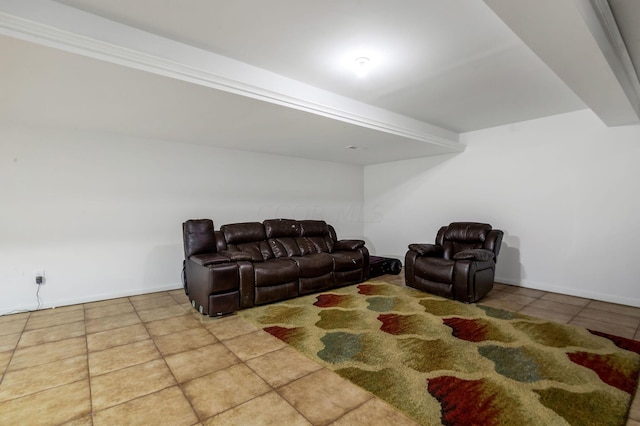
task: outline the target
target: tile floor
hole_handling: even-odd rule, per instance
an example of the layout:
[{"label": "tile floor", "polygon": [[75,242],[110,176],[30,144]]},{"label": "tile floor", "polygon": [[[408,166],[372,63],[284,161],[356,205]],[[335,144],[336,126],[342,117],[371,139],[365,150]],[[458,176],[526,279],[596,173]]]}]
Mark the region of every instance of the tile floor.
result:
[{"label": "tile floor", "polygon": [[[193,310],[181,289],[0,317],[0,424],[102,425],[129,424],[186,425],[388,425],[416,425],[413,421],[368,393],[296,352],[283,343],[236,316],[221,318],[204,317]],[[498,284],[483,304],[632,338],[640,339],[640,309]],[[640,400],[635,398],[628,425],[640,425]],[[382,276],[376,279],[404,286],[403,277],[399,276]]]}]

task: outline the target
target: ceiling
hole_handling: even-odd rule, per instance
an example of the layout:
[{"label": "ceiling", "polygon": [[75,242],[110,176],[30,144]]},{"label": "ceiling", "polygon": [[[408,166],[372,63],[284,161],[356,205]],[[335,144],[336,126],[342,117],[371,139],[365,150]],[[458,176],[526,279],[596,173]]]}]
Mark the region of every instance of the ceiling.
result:
[{"label": "ceiling", "polygon": [[[640,68],[640,2],[620,0],[540,0],[536,2],[507,0],[470,1],[466,0],[326,0],[322,1],[276,0],[189,0],[0,0],[0,119],[31,124],[108,132],[163,140],[363,165],[463,151],[459,133],[590,108],[608,125],[640,124],[639,84],[636,71]],[[356,78],[350,66],[357,56],[370,56],[372,68],[366,78]]]}]

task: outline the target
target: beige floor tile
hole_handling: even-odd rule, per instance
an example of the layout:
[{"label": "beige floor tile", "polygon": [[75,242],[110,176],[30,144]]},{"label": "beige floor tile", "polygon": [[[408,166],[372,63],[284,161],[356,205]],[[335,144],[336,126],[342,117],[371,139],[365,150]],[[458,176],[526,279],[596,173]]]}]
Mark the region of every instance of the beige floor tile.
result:
[{"label": "beige floor tile", "polygon": [[89,334],[127,326],[140,323],[141,321],[136,312],[132,312],[130,313],[113,315],[104,317],[89,319],[86,322],[86,332]]},{"label": "beige floor tile", "polygon": [[327,424],[341,417],[351,410],[361,405],[372,398],[372,395],[330,371],[325,369],[321,369],[278,389],[278,391],[285,399],[314,424]]},{"label": "beige floor tile", "polygon": [[513,286],[510,285],[496,282],[494,282],[494,287],[493,285],[494,290],[502,290],[507,289]]},{"label": "beige floor tile", "polygon": [[534,298],[538,298],[543,297],[546,293],[545,291],[515,286],[510,286],[512,287],[505,288],[501,291],[514,295],[519,295]]},{"label": "beige floor tile", "polygon": [[105,305],[106,306],[99,306],[85,309],[85,319],[94,319],[106,317],[115,315],[119,315],[134,312],[134,308],[132,304],[127,301],[121,303]]},{"label": "beige floor tile", "polygon": [[218,341],[205,327],[199,327],[176,333],[160,336],[154,339],[157,346],[161,353],[165,356],[182,352],[217,343]]},{"label": "beige floor tile", "polygon": [[22,334],[20,333],[13,333],[15,334],[1,335],[0,338],[0,352],[13,351],[17,346]]},{"label": "beige floor tile", "polygon": [[202,327],[201,323],[192,316],[192,315],[187,314],[155,321],[148,322],[146,326],[152,336],[160,336],[174,333],[194,328]]},{"label": "beige floor tile", "polygon": [[172,386],[176,384],[174,377],[162,359],[156,360],[122,369],[98,376],[91,379],[92,402],[94,411],[99,411],[131,400],[135,398],[153,393]]},{"label": "beige floor tile", "polygon": [[322,366],[289,347],[284,348],[250,359],[247,363],[248,366],[274,388],[284,385],[322,368]]},{"label": "beige floor tile", "polygon": [[174,386],[98,412],[94,416],[94,426],[109,426],[123,424],[124,419],[128,425],[158,425],[187,426],[196,424],[199,420],[179,387]]},{"label": "beige floor tile", "polygon": [[629,419],[626,424],[626,426],[640,426],[640,421],[635,420],[631,419]]},{"label": "beige floor tile", "polygon": [[92,377],[140,364],[153,360],[162,358],[154,343],[150,340],[146,340],[126,345],[115,347],[102,351],[89,353],[89,366],[91,377]]},{"label": "beige floor tile", "polygon": [[23,334],[18,344],[18,348],[23,347],[32,346],[41,344],[85,335],[85,322],[82,321],[72,323],[26,331]]},{"label": "beige floor tile", "polygon": [[574,316],[573,314],[569,313],[560,312],[555,310],[549,310],[530,305],[523,308],[517,312],[521,314],[556,322],[563,323],[568,323]]},{"label": "beige floor tile", "polygon": [[177,380],[181,383],[224,369],[241,361],[221,343],[217,343],[210,345],[168,356],[165,359],[170,368]]},{"label": "beige floor tile", "polygon": [[53,310],[47,310],[48,315],[32,315],[27,322],[25,330],[32,330],[77,322],[84,321],[84,309],[76,309],[76,310],[57,312]]},{"label": "beige floor tile", "polygon": [[175,305],[165,306],[158,308],[147,310],[139,310],[138,314],[143,321],[147,322],[178,316],[184,315],[186,313],[184,309],[180,305],[174,304]]},{"label": "beige floor tile", "polygon": [[25,321],[28,319],[31,314],[31,312],[21,312],[19,313],[0,315],[0,326],[1,324],[0,330],[6,323],[21,320]]},{"label": "beige floor tile", "polygon": [[577,316],[571,320],[568,324],[596,331],[597,331],[632,339],[637,329],[620,326],[615,324],[607,323],[597,320],[585,317]]},{"label": "beige floor tile", "polygon": [[547,300],[560,303],[567,304],[584,307],[591,301],[584,298],[573,296],[556,293],[548,293],[541,297],[542,300]]},{"label": "beige floor tile", "polygon": [[84,309],[82,304],[76,304],[72,305],[69,305],[44,309],[37,310],[32,313],[31,318],[42,316],[48,316],[52,314],[59,314],[74,311],[81,311]]},{"label": "beige floor tile", "polygon": [[23,331],[29,317],[21,317],[23,318],[13,319],[10,321],[4,320],[0,325],[0,337],[7,335],[24,332]]},{"label": "beige floor tile", "polygon": [[89,414],[91,410],[91,403],[88,379],[50,389],[34,394],[0,403],[0,424],[5,425],[57,425]]},{"label": "beige floor tile", "polygon": [[579,313],[583,308],[583,307],[571,304],[562,303],[549,300],[538,299],[527,306],[528,307],[534,308],[561,313],[569,315],[575,315]]},{"label": "beige floor tile", "polygon": [[4,401],[36,393],[44,390],[79,381],[87,378],[88,374],[87,361],[86,355],[74,357],[9,372],[8,372],[0,385],[0,401]]},{"label": "beige floor tile", "polygon": [[511,302],[500,299],[491,299],[489,300],[483,299],[478,302],[479,306],[480,305],[501,309],[513,312],[516,312],[521,309],[525,307],[526,305],[518,303]]},{"label": "beige floor tile", "polygon": [[538,298],[517,294],[508,293],[503,296],[500,300],[504,302],[516,305],[521,305],[526,306],[534,302]]},{"label": "beige floor tile", "polygon": [[241,405],[237,406],[211,418],[205,422],[205,426],[237,426],[254,425],[272,426],[288,425],[311,426],[311,423],[298,412],[287,402],[275,392],[271,392],[249,401]]},{"label": "beige floor tile", "polygon": [[138,295],[128,297],[131,302],[150,299],[161,297],[166,295],[168,293],[165,291],[160,291],[162,292],[145,293]]},{"label": "beige floor tile", "polygon": [[123,303],[130,303],[128,298],[124,297],[123,298],[119,298],[103,300],[99,301],[86,303],[82,306],[86,309],[84,310],[91,309],[98,307],[106,306]]},{"label": "beige floor tile", "polygon": [[354,410],[349,412],[331,424],[331,426],[375,425],[413,426],[419,426],[419,424],[415,421],[386,403],[376,398],[373,398]]},{"label": "beige floor tile", "polygon": [[89,352],[94,352],[145,340],[150,339],[150,336],[146,329],[142,323],[132,325],[87,335],[87,342]]},{"label": "beige floor tile", "polygon": [[586,318],[599,321],[604,323],[608,323],[623,327],[625,327],[637,329],[640,324],[640,318],[635,317],[615,312],[596,309],[587,306],[578,313],[577,317],[582,318]]},{"label": "beige floor tile", "polygon": [[257,331],[259,328],[240,317],[234,315],[234,316],[219,318],[210,318],[210,320],[206,322],[205,326],[220,340],[224,340],[231,339],[235,337]]},{"label": "beige floor tile", "polygon": [[636,393],[635,397],[632,402],[629,413],[629,418],[638,421],[640,421],[640,397],[638,393],[638,391],[636,391]]},{"label": "beige floor tile", "polygon": [[618,304],[605,302],[601,301],[593,300],[586,306],[590,308],[610,312],[633,317],[640,319],[640,308]]},{"label": "beige floor tile", "polygon": [[2,376],[2,375],[5,371],[10,361],[13,354],[12,352],[0,352],[0,381]]},{"label": "beige floor tile", "polygon": [[69,421],[67,422],[62,423],[61,426],[93,426],[93,422],[92,415],[87,415]]},{"label": "beige floor tile", "polygon": [[168,294],[165,293],[157,297],[138,300],[132,300],[131,304],[132,303],[136,310],[140,311],[153,309],[160,308],[167,306],[177,305],[178,304],[175,299]]},{"label": "beige floor tile", "polygon": [[270,386],[243,364],[237,364],[222,370],[218,371],[183,384],[184,391],[198,414],[203,420],[271,391]]},{"label": "beige floor tile", "polygon": [[182,289],[173,290],[168,292],[168,294],[176,300],[176,302],[181,303],[179,304],[186,303],[190,303],[189,300],[188,296],[185,294],[184,289],[180,288]]},{"label": "beige floor tile", "polygon": [[13,357],[9,365],[8,371],[13,371],[24,368],[57,361],[63,359],[75,357],[81,355],[86,355],[86,341],[84,337],[77,337],[43,344],[39,345],[16,349]]},{"label": "beige floor tile", "polygon": [[285,343],[273,336],[261,330],[256,332],[239,336],[235,338],[224,341],[224,344],[237,356],[244,361],[246,361],[252,358],[286,347]]}]

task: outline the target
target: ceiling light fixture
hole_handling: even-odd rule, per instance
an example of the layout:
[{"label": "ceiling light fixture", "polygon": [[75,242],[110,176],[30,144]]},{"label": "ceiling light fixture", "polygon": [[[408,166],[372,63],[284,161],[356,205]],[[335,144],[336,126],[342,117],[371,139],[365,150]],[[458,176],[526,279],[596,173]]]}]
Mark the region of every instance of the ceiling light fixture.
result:
[{"label": "ceiling light fixture", "polygon": [[362,147],[353,145],[348,145],[343,148],[350,150],[362,150],[366,149],[366,147]]},{"label": "ceiling light fixture", "polygon": [[355,59],[355,65],[354,69],[357,77],[361,78],[365,77],[368,73],[370,68],[370,59],[367,57],[362,56]]}]

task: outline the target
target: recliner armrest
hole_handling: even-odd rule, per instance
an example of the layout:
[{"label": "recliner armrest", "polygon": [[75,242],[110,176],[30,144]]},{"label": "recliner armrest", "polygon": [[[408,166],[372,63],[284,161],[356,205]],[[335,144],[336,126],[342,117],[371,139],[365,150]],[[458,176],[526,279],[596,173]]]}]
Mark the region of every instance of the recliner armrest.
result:
[{"label": "recliner armrest", "polygon": [[198,264],[204,266],[216,264],[226,263],[230,263],[230,258],[220,253],[204,253],[202,254],[194,255],[189,258],[189,260],[193,261]]},{"label": "recliner armrest", "polygon": [[227,257],[232,261],[251,261],[252,259],[251,255],[247,253],[240,251],[234,251],[224,250],[219,253]]},{"label": "recliner armrest", "polygon": [[431,244],[411,244],[408,246],[409,250],[413,251],[417,253],[421,256],[439,257],[443,256],[444,252],[442,247],[437,245]]},{"label": "recliner armrest", "polygon": [[365,245],[365,242],[362,240],[340,240],[335,243],[334,247],[334,251],[345,250],[355,250]]},{"label": "recliner armrest", "polygon": [[493,259],[495,256],[493,252],[489,250],[485,249],[471,249],[467,250],[464,250],[457,253],[453,256],[453,260],[468,260],[487,261]]}]

